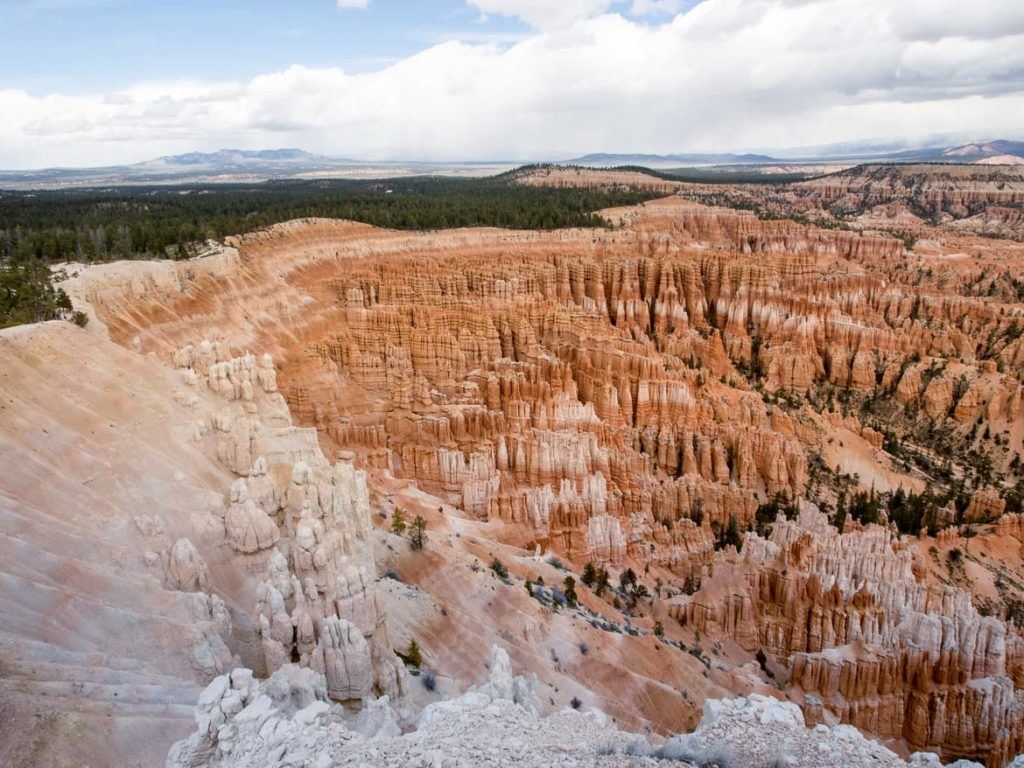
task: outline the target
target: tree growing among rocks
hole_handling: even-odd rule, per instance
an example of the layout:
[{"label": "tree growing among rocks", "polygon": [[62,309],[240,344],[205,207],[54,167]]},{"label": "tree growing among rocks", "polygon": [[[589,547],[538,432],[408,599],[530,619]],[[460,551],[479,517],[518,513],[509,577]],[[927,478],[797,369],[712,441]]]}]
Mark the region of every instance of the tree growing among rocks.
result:
[{"label": "tree growing among rocks", "polygon": [[397,535],[403,535],[407,527],[401,510],[396,509],[393,514],[390,528],[391,532]]},{"label": "tree growing among rocks", "polygon": [[409,540],[411,548],[415,551],[422,550],[425,544],[427,538],[426,533],[427,522],[421,515],[417,515],[411,524],[409,530]]},{"label": "tree growing among rocks", "polygon": [[634,572],[632,568],[628,568],[620,574],[619,582],[622,589],[627,591],[636,585],[637,581],[636,573]]},{"label": "tree growing among rocks", "polygon": [[405,658],[405,662],[418,669],[419,669],[422,663],[422,652],[415,639],[411,639]]},{"label": "tree growing among rocks", "polygon": [[575,579],[571,576],[566,576],[563,582],[564,586],[564,593],[567,603],[570,608],[576,608],[578,605],[578,598],[575,589]]}]

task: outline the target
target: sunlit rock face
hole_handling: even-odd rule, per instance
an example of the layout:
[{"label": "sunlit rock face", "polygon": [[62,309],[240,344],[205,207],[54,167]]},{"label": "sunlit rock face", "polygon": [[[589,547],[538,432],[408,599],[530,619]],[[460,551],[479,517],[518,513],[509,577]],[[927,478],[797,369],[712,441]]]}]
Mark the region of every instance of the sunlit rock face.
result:
[{"label": "sunlit rock face", "polygon": [[[734,516],[743,528],[752,518],[756,494],[800,496],[808,482],[807,422],[772,406],[749,383],[754,369],[763,391],[803,392],[822,386],[888,398],[958,424],[1019,419],[1024,411],[1020,382],[983,360],[981,328],[998,330],[1007,324],[996,307],[953,294],[924,296],[897,281],[903,242],[876,234],[827,230],[669,199],[609,214],[627,228],[607,233],[520,233],[474,230],[425,235],[390,233],[345,223],[314,221],[282,226],[240,239],[240,277],[195,287],[170,305],[190,313],[190,323],[147,314],[146,306],[106,306],[114,336],[146,348],[175,339],[195,345],[197,330],[219,333],[220,343],[241,351],[251,345],[280,351],[281,370],[272,377],[298,423],[316,426],[328,450],[353,450],[366,468],[386,468],[482,519],[504,519],[521,525],[522,535],[571,557],[611,562],[621,549],[592,531],[590,519],[609,515],[617,520],[628,551],[655,544],[655,558],[663,556],[651,525],[705,517],[718,529]],[[209,374],[218,393],[245,399],[244,375],[271,377],[273,371],[250,355],[230,365],[215,363]],[[243,421],[221,424],[226,459],[240,472],[252,465],[251,428]],[[864,437],[879,447],[882,438],[865,429]]]}]

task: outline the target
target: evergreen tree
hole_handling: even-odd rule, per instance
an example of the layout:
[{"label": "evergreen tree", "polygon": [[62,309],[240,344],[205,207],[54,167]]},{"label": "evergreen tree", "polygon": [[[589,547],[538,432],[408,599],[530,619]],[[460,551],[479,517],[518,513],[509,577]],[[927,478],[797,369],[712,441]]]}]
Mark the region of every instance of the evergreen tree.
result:
[{"label": "evergreen tree", "polygon": [[581,580],[587,587],[592,588],[596,582],[598,574],[596,569],[592,562],[587,562],[584,567],[583,572],[581,576]]},{"label": "evergreen tree", "polygon": [[422,516],[418,515],[414,519],[409,530],[409,540],[411,548],[416,551],[422,550],[425,544],[427,538],[426,531],[427,522]]},{"label": "evergreen tree", "polygon": [[623,590],[627,590],[631,587],[636,585],[637,581],[636,575],[632,568],[628,568],[621,573],[619,578],[620,586]]},{"label": "evergreen tree", "polygon": [[836,511],[831,524],[842,534],[847,518],[846,495],[844,490],[838,494],[836,506]]},{"label": "evergreen tree", "polygon": [[390,531],[397,535],[403,535],[407,527],[401,510],[397,509],[393,513]]},{"label": "evergreen tree", "polygon": [[575,589],[575,580],[571,575],[567,575],[563,581],[564,587],[564,594],[570,608],[576,608],[578,604],[578,598]]},{"label": "evergreen tree", "polygon": [[418,669],[421,667],[422,661],[422,652],[415,639],[412,639],[405,657],[407,663]]},{"label": "evergreen tree", "polygon": [[720,549],[730,545],[735,547],[737,551],[741,550],[743,542],[739,527],[735,517],[730,515],[726,528],[716,538],[716,548]]},{"label": "evergreen tree", "polygon": [[697,528],[701,527],[704,519],[703,505],[702,501],[698,497],[693,506],[693,510],[691,518]]},{"label": "evergreen tree", "polygon": [[63,288],[57,289],[55,300],[55,306],[59,309],[70,311],[72,310],[72,304],[70,298]]},{"label": "evergreen tree", "polygon": [[25,323],[31,323],[54,319],[57,317],[57,298],[50,281],[50,273],[48,267],[37,259],[32,259],[26,262],[7,265],[0,263],[0,328]]}]

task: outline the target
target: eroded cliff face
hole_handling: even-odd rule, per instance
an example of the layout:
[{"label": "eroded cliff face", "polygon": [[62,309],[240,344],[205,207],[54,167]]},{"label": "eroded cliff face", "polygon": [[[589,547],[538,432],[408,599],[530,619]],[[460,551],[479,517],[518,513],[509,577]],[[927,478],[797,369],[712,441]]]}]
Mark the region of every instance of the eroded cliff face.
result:
[{"label": "eroded cliff face", "polygon": [[178,372],[62,322],[7,330],[0,337],[4,401],[0,408],[0,485],[5,537],[0,608],[5,663],[0,673],[3,763],[14,765],[161,765],[169,745],[193,729],[189,709],[208,680],[242,663],[263,675],[292,660],[327,676],[329,697],[342,703],[368,695],[402,695],[404,674],[392,651],[377,593],[365,476],[349,459],[330,464],[319,449],[315,430],[293,426],[269,357],[228,357],[209,342],[175,356]]},{"label": "eroded cliff face", "polygon": [[698,592],[671,599],[669,612],[682,623],[712,636],[729,636],[746,648],[784,661],[788,670],[786,685],[812,722],[839,720],[881,737],[904,740],[911,750],[938,752],[944,759],[975,758],[994,766],[1003,765],[1022,751],[1024,695],[1020,690],[1024,642],[1015,626],[977,612],[968,592],[953,585],[930,583],[918,577],[925,567],[915,542],[900,539],[879,525],[840,535],[819,511],[807,506],[793,522],[779,518],[767,540],[748,533],[741,554],[718,561]]},{"label": "eroded cliff face", "polygon": [[816,168],[802,167],[802,172],[823,174],[804,181],[772,184],[691,183],[644,171],[544,166],[523,169],[512,177],[519,184],[559,187],[605,188],[627,188],[677,194],[697,202],[758,211],[770,218],[802,219],[855,231],[874,229],[890,230],[898,238],[974,233],[1020,241],[1024,235],[1024,174],[1017,165],[932,163],[868,163],[836,170],[836,164]]},{"label": "eroded cliff face", "polygon": [[364,472],[355,468],[351,455],[343,455],[332,465],[320,450],[315,430],[293,427],[288,409],[277,389],[276,369],[269,355],[228,357],[218,343],[205,341],[179,350],[172,358],[188,386],[211,390],[224,401],[223,407],[198,419],[193,426],[197,440],[209,435],[215,440],[218,459],[238,478],[232,482],[222,525],[211,519],[202,533],[206,543],[230,547],[235,562],[257,583],[253,625],[262,653],[260,672],[268,675],[292,661],[326,675],[328,694],[334,701],[360,701],[368,695],[401,697],[404,673],[392,650],[375,586],[377,573],[370,536],[369,502]]},{"label": "eroded cliff face", "polygon": [[[672,618],[665,634],[681,643],[715,642],[721,661],[742,666],[761,650],[777,684],[802,703],[808,718],[841,720],[914,747],[981,758],[996,766],[1020,749],[1019,640],[1004,598],[991,617],[978,614],[969,585],[941,583],[917,540],[851,519],[840,536],[825,516],[848,490],[921,490],[934,481],[969,485],[964,504],[923,526],[991,525],[1002,516],[1024,439],[1020,306],[1003,292],[1021,255],[1011,249],[992,274],[972,258],[949,258],[949,244],[907,252],[903,241],[884,235],[808,227],[672,198],[605,213],[618,227],[612,231],[395,233],[344,222],[296,221],[238,239],[226,263],[180,265],[172,275],[154,274],[142,291],[102,288],[83,276],[71,293],[89,299],[115,341],[173,362],[231,404],[232,413],[213,420],[222,462],[247,479],[230,492],[231,547],[270,576],[260,588],[256,624],[269,668],[289,659],[337,673],[334,690],[352,697],[391,678],[375,662],[371,678],[341,672],[328,651],[375,657],[358,643],[376,622],[357,575],[338,566],[338,556],[360,562],[345,533],[331,539],[331,521],[367,517],[342,513],[327,486],[349,487],[357,465],[374,481],[406,480],[440,501],[438,517],[469,521],[500,543],[642,574],[655,600],[631,608],[641,621]],[[286,463],[265,450],[247,412],[248,385],[258,402],[271,378],[284,399],[272,408],[317,431],[329,461],[296,454]],[[803,508],[795,521],[760,519],[758,512],[770,497]],[[352,628],[326,620],[320,603],[353,607]],[[190,552],[182,550],[179,582],[197,584]],[[273,363],[247,354],[267,350]],[[993,296],[976,295],[991,280]]]},{"label": "eroded cliff face", "polygon": [[524,523],[524,534],[569,556],[620,562],[630,543],[651,539],[650,526],[687,518],[723,527],[732,516],[745,528],[756,507],[755,494],[799,496],[805,491],[814,426],[802,413],[766,402],[765,392],[843,391],[891,400],[935,419],[1013,429],[1024,408],[1024,393],[1015,373],[1020,324],[1007,306],[946,291],[926,294],[901,281],[904,244],[892,238],[811,229],[789,222],[761,222],[752,214],[703,207],[672,199],[608,214],[628,227],[612,233],[520,233],[473,231],[432,235],[390,234],[357,225],[321,221],[287,225],[241,239],[238,271],[229,277],[202,276],[138,302],[101,302],[115,338],[144,349],[175,347],[218,330],[229,347],[273,349],[281,362],[282,391],[299,421],[316,426],[331,450],[354,450],[366,466],[390,469],[482,519],[495,517]]}]

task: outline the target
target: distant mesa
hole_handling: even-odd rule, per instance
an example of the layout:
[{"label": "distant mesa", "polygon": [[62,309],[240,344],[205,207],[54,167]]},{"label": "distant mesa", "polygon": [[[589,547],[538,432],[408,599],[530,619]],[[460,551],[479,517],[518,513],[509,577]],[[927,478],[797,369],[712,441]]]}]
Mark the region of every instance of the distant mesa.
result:
[{"label": "distant mesa", "polygon": [[48,168],[28,170],[0,170],[0,189],[23,190],[52,188],[145,185],[230,183],[258,183],[269,180],[304,179],[389,178],[416,175],[442,175],[481,176],[497,174],[511,169],[515,163],[442,162],[385,160],[372,161],[322,155],[295,148],[248,150],[227,148],[209,152],[193,152],[164,156],[132,164],[85,168]]},{"label": "distant mesa", "polygon": [[[1016,159],[1024,159],[1024,142],[1000,139],[986,142],[973,142],[959,145],[918,148],[884,151],[852,151],[841,153],[832,153],[834,158],[843,157],[851,159],[870,159],[880,161],[907,162],[974,163],[988,160],[987,164],[1016,164]],[[1006,162],[1002,163],[994,158],[1006,158]]]},{"label": "distant mesa", "polygon": [[975,161],[978,165],[1008,165],[1019,166],[1024,165],[1024,156],[1007,154],[988,157]]},{"label": "distant mesa", "polygon": [[634,165],[660,166],[669,165],[749,165],[800,162],[812,162],[867,159],[898,162],[929,162],[968,163],[986,161],[990,164],[1017,164],[1018,159],[1024,159],[1024,142],[1001,139],[985,142],[975,142],[952,146],[919,147],[908,149],[858,144],[797,150],[779,150],[777,154],[783,158],[766,154],[744,153],[680,153],[668,154],[592,153],[564,162],[570,164],[603,166]]}]

